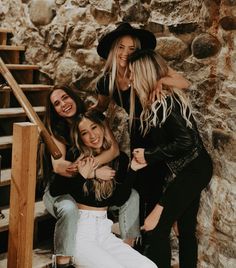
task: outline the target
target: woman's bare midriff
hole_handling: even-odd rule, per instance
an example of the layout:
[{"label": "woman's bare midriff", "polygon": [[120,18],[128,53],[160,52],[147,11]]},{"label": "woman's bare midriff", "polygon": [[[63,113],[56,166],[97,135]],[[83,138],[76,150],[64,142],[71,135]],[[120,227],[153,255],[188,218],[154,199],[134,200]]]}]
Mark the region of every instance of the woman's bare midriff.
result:
[{"label": "woman's bare midriff", "polygon": [[77,203],[78,208],[82,210],[86,210],[101,211],[105,211],[109,208],[107,207],[96,207],[88,206],[83,204]]}]

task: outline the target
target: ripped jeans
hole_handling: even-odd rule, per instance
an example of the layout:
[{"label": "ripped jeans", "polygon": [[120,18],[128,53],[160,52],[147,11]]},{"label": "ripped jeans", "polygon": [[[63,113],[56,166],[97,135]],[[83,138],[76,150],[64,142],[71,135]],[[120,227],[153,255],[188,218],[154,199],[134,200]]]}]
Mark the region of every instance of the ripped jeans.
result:
[{"label": "ripped jeans", "polygon": [[[73,256],[75,247],[75,235],[77,230],[78,214],[78,209],[77,205],[75,201],[69,194],[52,197],[48,189],[46,189],[43,198],[44,203],[46,208],[51,215],[57,219],[55,227],[54,236],[54,252],[56,255]],[[121,239],[132,238],[136,238],[140,237],[139,210],[139,196],[136,190],[133,189],[129,198],[124,205],[119,208],[119,223],[121,235]]]}]

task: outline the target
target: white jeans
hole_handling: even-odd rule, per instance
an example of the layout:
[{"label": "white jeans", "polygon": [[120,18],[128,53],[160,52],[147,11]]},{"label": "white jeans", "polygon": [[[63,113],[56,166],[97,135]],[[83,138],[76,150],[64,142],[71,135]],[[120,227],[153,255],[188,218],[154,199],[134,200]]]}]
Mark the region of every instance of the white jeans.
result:
[{"label": "white jeans", "polygon": [[111,227],[113,222],[107,218],[107,211],[101,211],[79,210],[79,218],[77,226],[75,256],[74,260],[75,260],[76,267],[83,268],[157,268],[157,266],[149,259],[138,252],[111,233]]},{"label": "white jeans", "polygon": [[[78,215],[78,209],[77,205],[75,201],[69,194],[52,197],[48,189],[48,186],[43,197],[44,204],[49,213],[57,219],[55,227],[54,236],[54,253],[57,255],[73,256],[75,247],[75,234],[77,229]],[[139,196],[137,192],[133,188],[130,196],[126,203],[119,207],[119,225],[122,239],[131,238],[140,238],[139,211]],[[118,207],[112,207],[115,209]]]}]

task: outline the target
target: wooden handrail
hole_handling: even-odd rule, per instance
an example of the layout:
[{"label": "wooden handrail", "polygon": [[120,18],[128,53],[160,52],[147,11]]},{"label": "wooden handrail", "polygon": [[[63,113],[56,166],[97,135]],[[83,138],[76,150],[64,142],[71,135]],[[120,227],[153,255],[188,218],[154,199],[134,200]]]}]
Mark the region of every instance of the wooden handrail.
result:
[{"label": "wooden handrail", "polygon": [[43,123],[42,122],[37,114],[34,110],[27,98],[11,73],[6,66],[1,57],[0,58],[0,71],[7,82],[12,89],[13,92],[16,98],[24,110],[26,114],[32,123],[35,123],[38,127],[39,132],[43,139],[49,151],[53,157],[55,159],[59,159],[62,155],[56,144],[54,142]]}]

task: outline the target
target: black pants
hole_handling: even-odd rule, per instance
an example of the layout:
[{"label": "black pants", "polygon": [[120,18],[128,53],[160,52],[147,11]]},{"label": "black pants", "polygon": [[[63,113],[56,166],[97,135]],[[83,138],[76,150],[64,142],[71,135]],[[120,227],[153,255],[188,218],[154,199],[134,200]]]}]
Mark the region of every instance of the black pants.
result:
[{"label": "black pants", "polygon": [[180,268],[197,268],[197,250],[196,227],[200,196],[201,191],[207,186],[212,176],[212,163],[208,154],[204,151],[198,158],[194,160],[178,174],[174,181],[170,184],[160,200],[160,204],[164,207],[158,224],[155,229],[149,233],[149,246],[146,251],[146,255],[157,264],[158,268],[171,268],[171,261],[170,234],[173,223],[177,221],[179,232],[179,254]]},{"label": "black pants", "polygon": [[159,201],[162,195],[165,182],[165,178],[167,174],[169,171],[165,163],[164,162],[160,162],[153,165],[149,165],[145,168],[141,169],[137,172],[137,177],[134,184],[134,188],[138,191],[140,198],[140,224],[143,225],[145,219]]}]

